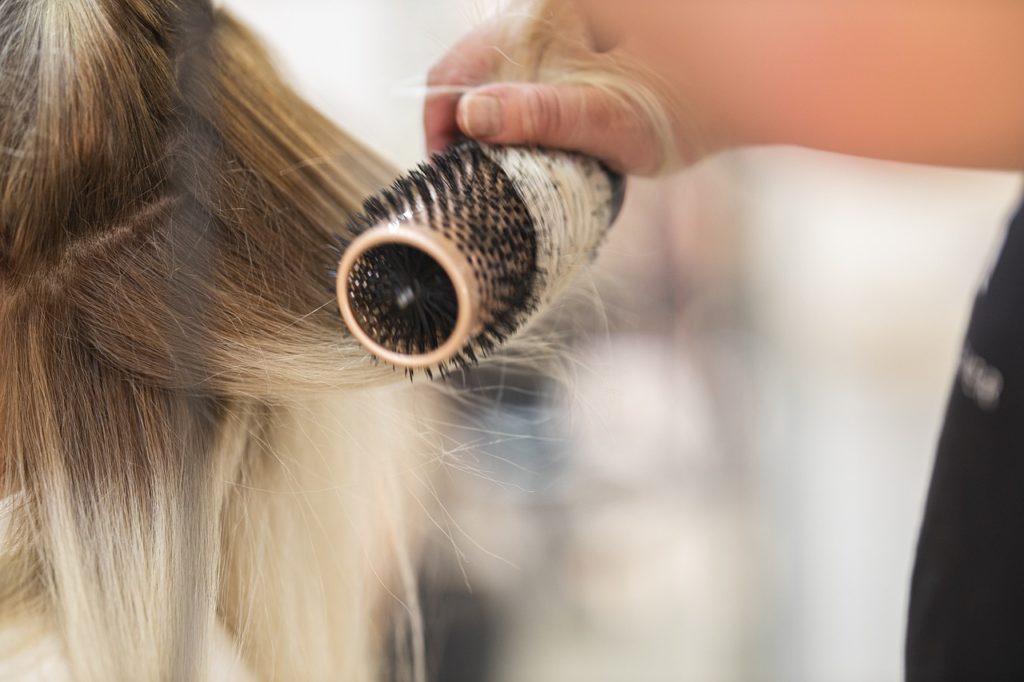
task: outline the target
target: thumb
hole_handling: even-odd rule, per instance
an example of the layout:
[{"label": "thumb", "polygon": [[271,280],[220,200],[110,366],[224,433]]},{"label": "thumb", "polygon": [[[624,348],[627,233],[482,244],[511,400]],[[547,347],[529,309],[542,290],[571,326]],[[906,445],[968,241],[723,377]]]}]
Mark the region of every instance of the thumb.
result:
[{"label": "thumb", "polygon": [[661,149],[650,124],[641,113],[624,98],[591,86],[514,83],[504,83],[480,87],[463,96],[457,108],[457,123],[464,134],[484,142],[499,144],[526,144],[581,152],[598,158],[617,171],[632,174],[651,174],[659,168],[667,150]]}]

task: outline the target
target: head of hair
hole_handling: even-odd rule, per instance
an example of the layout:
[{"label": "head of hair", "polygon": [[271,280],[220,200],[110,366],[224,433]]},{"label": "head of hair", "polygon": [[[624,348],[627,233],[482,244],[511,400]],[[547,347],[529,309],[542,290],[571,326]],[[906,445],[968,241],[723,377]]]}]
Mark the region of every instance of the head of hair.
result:
[{"label": "head of hair", "polygon": [[[332,233],[393,173],[385,163],[307,104],[280,79],[258,41],[232,17],[204,0],[5,0],[0,6],[0,437],[0,662],[51,639],[75,680],[199,680],[210,674],[211,650],[226,637],[230,652],[264,678],[372,680],[378,673],[388,603],[408,614],[398,622],[415,677],[422,678],[422,644],[409,549],[417,540],[407,512],[426,476],[416,464],[439,449],[423,438],[406,389],[377,388],[391,376],[342,331],[327,273]],[[562,12],[553,4],[518,34],[519,78],[551,80],[567,73],[625,93],[631,87],[617,63],[595,65],[562,36]],[[644,91],[632,89],[633,98],[652,105]]]},{"label": "head of hair", "polygon": [[329,240],[363,198],[393,175],[387,165],[309,106],[279,79],[259,43],[239,23],[204,0],[11,0],[0,7],[0,360],[0,491],[9,496],[0,566],[0,620],[32,639],[41,632],[54,635],[76,680],[199,679],[205,674],[211,640],[222,629],[237,643],[238,654],[267,677],[368,679],[378,639],[366,629],[381,606],[371,587],[388,583],[402,529],[392,468],[401,452],[399,398],[387,393],[339,391],[381,383],[384,375],[342,331],[326,271]]}]

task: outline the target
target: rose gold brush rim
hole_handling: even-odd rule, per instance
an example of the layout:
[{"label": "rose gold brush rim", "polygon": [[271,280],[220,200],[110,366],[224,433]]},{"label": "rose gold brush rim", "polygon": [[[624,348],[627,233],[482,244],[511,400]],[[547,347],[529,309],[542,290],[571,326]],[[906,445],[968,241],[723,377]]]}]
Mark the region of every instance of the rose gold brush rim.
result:
[{"label": "rose gold brush rim", "polygon": [[[344,251],[338,269],[336,290],[339,308],[345,322],[353,336],[376,357],[400,367],[412,369],[425,369],[437,366],[451,359],[467,345],[479,318],[479,291],[476,278],[466,258],[453,243],[439,233],[416,222],[381,224],[361,234]],[[383,245],[406,245],[424,252],[439,264],[451,281],[457,297],[458,311],[454,327],[447,341],[429,353],[414,355],[396,352],[379,344],[358,323],[350,305],[348,293],[349,274],[359,258],[372,249]]]}]

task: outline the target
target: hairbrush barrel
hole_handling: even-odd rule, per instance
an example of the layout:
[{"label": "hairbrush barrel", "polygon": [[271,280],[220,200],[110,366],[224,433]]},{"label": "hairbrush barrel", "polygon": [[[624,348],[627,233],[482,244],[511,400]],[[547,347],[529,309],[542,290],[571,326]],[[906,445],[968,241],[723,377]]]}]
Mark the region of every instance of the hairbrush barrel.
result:
[{"label": "hairbrush barrel", "polygon": [[339,311],[353,335],[376,357],[409,370],[444,370],[471,364],[513,335],[593,256],[619,211],[623,196],[623,180],[593,159],[576,154],[527,148],[485,146],[468,140],[437,156],[364,204],[363,211],[348,225],[352,240],[344,244],[336,277]]}]

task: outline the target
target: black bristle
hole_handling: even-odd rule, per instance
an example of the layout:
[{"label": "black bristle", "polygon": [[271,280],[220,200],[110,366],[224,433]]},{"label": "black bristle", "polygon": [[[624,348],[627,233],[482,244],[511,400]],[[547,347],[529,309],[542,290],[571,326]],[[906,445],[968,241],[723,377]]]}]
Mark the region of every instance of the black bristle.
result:
[{"label": "black bristle", "polygon": [[367,199],[363,205],[364,215],[360,216],[365,223],[366,228],[388,218],[389,212],[379,196]]},{"label": "black bristle", "polygon": [[430,186],[426,177],[422,172],[417,171],[413,171],[409,176],[416,189],[419,198],[421,203],[426,209],[428,216],[428,222],[432,222],[435,218],[435,210],[434,203],[431,198]]},{"label": "black bristle", "polygon": [[399,215],[404,212],[406,207],[402,203],[400,198],[401,188],[400,181],[396,181],[392,188],[383,192],[382,194],[384,202],[389,208],[392,215]]}]

